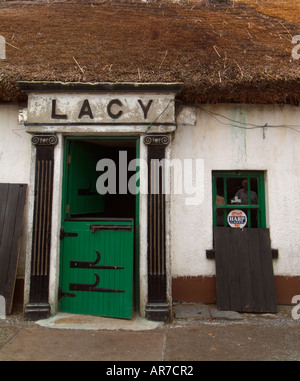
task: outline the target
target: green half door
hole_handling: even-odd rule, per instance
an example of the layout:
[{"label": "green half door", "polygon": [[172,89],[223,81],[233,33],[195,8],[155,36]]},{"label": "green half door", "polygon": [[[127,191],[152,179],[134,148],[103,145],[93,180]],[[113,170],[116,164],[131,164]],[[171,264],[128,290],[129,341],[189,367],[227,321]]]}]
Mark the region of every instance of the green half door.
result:
[{"label": "green half door", "polygon": [[[66,139],[66,150],[64,172],[64,182],[62,210],[61,252],[60,267],[60,310],[64,312],[131,319],[132,315],[133,301],[134,235],[135,199],[134,195],[99,195],[96,190],[96,182],[100,174],[96,169],[96,165],[99,160],[105,158],[110,158],[118,164],[116,159],[119,148],[105,145],[98,141],[91,142]],[[133,147],[129,153],[135,156],[135,147]]]},{"label": "green half door", "polygon": [[63,248],[62,265],[63,273],[61,287],[61,311],[80,314],[86,314],[130,319],[132,315],[133,293],[133,221],[64,221],[64,232],[68,234],[63,239]]}]

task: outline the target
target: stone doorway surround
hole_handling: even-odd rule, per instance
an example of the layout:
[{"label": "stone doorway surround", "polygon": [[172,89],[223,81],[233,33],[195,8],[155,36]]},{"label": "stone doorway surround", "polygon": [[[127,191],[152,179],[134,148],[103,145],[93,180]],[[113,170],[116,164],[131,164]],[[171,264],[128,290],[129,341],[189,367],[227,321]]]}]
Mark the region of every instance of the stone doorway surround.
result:
[{"label": "stone doorway surround", "polygon": [[[26,131],[32,135],[32,166],[29,193],[30,222],[27,233],[27,244],[25,286],[25,317],[29,320],[36,320],[46,318],[58,312],[58,293],[61,211],[63,163],[63,141],[65,136],[138,136],[140,140],[140,159],[149,164],[152,159],[160,159],[170,157],[171,143],[171,133],[176,130],[175,107],[175,96],[181,89],[181,84],[173,83],[150,83],[146,84],[126,83],[102,83],[18,82],[19,88],[28,94],[27,120],[25,123]],[[150,180],[152,176],[156,176],[158,183],[170,182],[170,174],[165,172],[165,179],[155,168],[152,172],[141,168],[140,177],[141,184],[140,203],[140,264],[139,273],[140,301],[140,315],[155,321],[169,321],[172,308],[169,241],[169,215],[167,195],[151,193]]]}]

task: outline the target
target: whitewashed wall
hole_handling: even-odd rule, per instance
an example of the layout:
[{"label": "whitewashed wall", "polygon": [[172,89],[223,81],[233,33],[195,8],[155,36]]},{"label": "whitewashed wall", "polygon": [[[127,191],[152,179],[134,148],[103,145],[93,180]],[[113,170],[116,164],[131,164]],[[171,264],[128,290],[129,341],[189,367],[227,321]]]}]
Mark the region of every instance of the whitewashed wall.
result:
[{"label": "whitewashed wall", "polygon": [[12,104],[0,104],[0,181],[3,183],[29,183],[30,171],[31,141],[30,135],[26,133],[23,125],[18,123],[18,118],[19,110],[18,105]]},{"label": "whitewashed wall", "polygon": [[[25,131],[24,125],[18,123],[19,108],[17,104],[0,104],[0,183],[24,183],[29,184],[30,180],[31,150],[31,136],[27,133]],[[17,277],[23,278],[25,270],[25,261],[26,239],[22,239],[21,251],[20,256]],[[23,232],[26,232],[28,221],[28,209],[26,206],[23,228]]]},{"label": "whitewashed wall", "polygon": [[[206,259],[205,249],[212,249],[212,170],[261,170],[266,171],[265,189],[266,193],[266,209],[267,225],[270,229],[272,248],[279,250],[279,258],[273,261],[275,275],[295,276],[300,274],[300,137],[300,133],[286,127],[267,127],[263,136],[263,128],[244,129],[235,127],[231,120],[237,120],[241,127],[270,126],[293,126],[300,131],[300,108],[291,106],[263,105],[259,106],[231,105],[211,105],[198,107],[185,107],[181,109],[177,119],[178,126],[172,144],[172,158],[183,160],[189,158],[204,160],[204,200],[199,206],[186,206],[184,196],[171,194],[171,260],[172,276],[210,276],[215,274],[215,261]],[[171,185],[174,191],[174,178]]]}]

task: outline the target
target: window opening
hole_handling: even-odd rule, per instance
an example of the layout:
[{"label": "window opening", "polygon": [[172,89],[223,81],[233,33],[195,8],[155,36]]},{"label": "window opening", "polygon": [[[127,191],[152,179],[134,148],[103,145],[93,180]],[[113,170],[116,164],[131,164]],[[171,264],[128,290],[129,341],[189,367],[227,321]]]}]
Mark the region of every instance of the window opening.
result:
[{"label": "window opening", "polygon": [[264,172],[260,171],[213,171],[213,226],[220,226],[229,227],[227,219],[230,212],[236,209],[245,213],[247,217],[247,223],[245,227],[254,228],[265,227],[265,204],[264,181]]}]

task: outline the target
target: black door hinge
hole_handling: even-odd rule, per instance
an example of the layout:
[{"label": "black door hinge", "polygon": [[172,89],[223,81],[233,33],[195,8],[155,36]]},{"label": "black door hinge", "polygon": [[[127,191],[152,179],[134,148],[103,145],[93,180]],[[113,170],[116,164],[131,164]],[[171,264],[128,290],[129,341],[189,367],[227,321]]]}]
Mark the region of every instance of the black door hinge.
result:
[{"label": "black door hinge", "polygon": [[76,237],[79,235],[76,233],[65,232],[63,226],[60,230],[60,240],[63,240],[65,236],[66,237]]},{"label": "black door hinge", "polygon": [[58,295],[58,300],[61,300],[62,297],[76,297],[76,294],[74,293],[62,292],[61,286],[60,288],[59,286]]}]

